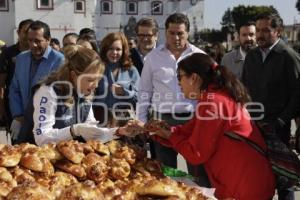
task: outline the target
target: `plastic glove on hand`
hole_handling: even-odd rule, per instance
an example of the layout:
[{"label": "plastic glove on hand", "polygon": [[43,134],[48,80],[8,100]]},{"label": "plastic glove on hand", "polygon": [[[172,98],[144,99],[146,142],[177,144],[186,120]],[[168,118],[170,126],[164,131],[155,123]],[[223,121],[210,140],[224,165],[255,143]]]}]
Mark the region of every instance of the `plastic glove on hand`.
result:
[{"label": "plastic glove on hand", "polygon": [[96,139],[94,140],[99,140],[104,143],[112,140],[116,138],[115,133],[118,128],[107,128],[97,127],[97,125],[96,124],[80,123],[82,124],[77,124],[73,125],[74,134],[77,136],[79,136],[83,137],[86,141]]},{"label": "plastic glove on hand", "polygon": [[118,129],[118,127],[113,128],[97,127],[96,126],[96,130],[95,134],[94,134],[90,136],[86,136],[86,138],[83,137],[85,136],[82,136],[86,141],[90,139],[99,140],[103,143],[105,143],[118,138],[117,134],[116,136],[116,132]]},{"label": "plastic glove on hand", "polygon": [[12,139],[15,140],[17,139],[20,131],[21,130],[22,122],[16,119],[14,119],[11,124],[10,128],[11,134]]}]

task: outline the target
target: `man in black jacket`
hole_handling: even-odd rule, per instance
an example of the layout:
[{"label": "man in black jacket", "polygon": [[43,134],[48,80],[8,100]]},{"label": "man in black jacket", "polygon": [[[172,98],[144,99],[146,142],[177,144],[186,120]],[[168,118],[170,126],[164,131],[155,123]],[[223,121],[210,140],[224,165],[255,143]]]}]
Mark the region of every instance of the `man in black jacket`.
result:
[{"label": "man in black jacket", "polygon": [[143,18],[138,21],[138,22],[135,29],[137,36],[137,47],[130,50],[132,60],[134,65],[138,70],[140,75],[141,75],[142,70],[144,62],[144,57],[154,48],[155,48],[158,37],[158,33],[159,29],[157,22],[152,18]]},{"label": "man in black jacket", "polygon": [[18,36],[18,42],[8,47],[3,49],[2,54],[0,54],[0,120],[5,127],[8,132],[11,122],[11,113],[10,113],[8,97],[9,91],[9,87],[14,74],[15,68],[15,66],[16,56],[21,52],[29,49],[29,45],[27,40],[26,33],[29,26],[33,21],[32,19],[25,19],[19,23],[17,32]]},{"label": "man in black jacket", "polygon": [[[242,81],[248,89],[253,102],[262,105],[263,111],[259,113],[250,112],[253,119],[257,119],[267,123],[273,128],[284,143],[289,146],[291,121],[295,116],[299,110],[300,100],[300,89],[299,76],[300,62],[299,55],[292,49],[286,45],[282,39],[280,39],[283,27],[283,20],[277,15],[266,13],[259,15],[256,21],[256,35],[258,47],[249,51],[245,59],[243,72]],[[293,191],[285,190],[278,191],[279,196],[279,200],[294,199]]]},{"label": "man in black jacket", "polygon": [[[155,19],[151,18],[141,18],[138,22],[135,28],[135,31],[137,35],[137,45],[135,48],[131,48],[130,51],[130,55],[134,65],[137,69],[140,75],[141,75],[144,63],[144,59],[147,54],[153,49],[157,46],[156,45],[158,37],[159,28],[157,23]],[[152,159],[156,158],[153,143],[150,139],[149,141],[151,157]]]}]

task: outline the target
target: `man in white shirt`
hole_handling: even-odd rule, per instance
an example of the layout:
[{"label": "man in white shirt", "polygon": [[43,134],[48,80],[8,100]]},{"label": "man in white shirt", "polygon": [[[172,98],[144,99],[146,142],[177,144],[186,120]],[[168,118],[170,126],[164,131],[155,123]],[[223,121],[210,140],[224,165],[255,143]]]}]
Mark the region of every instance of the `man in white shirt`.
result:
[{"label": "man in white shirt", "polygon": [[225,66],[230,69],[232,73],[233,73],[240,79],[241,79],[244,61],[247,53],[248,51],[256,46],[256,39],[255,32],[256,34],[255,23],[253,22],[247,22],[244,24],[242,24],[238,30],[239,38],[239,42],[240,46],[232,51],[225,54],[222,59],[221,64]]},{"label": "man in white shirt", "polygon": [[[195,101],[185,99],[178,83],[176,69],[177,71],[177,63],[188,54],[195,52],[204,52],[193,45],[188,43],[188,36],[190,24],[188,18],[184,14],[176,13],[171,15],[166,19],[165,28],[166,43],[157,47],[146,55],[139,85],[138,96],[137,113],[138,119],[144,122],[149,121],[149,110],[151,107],[152,111],[153,117],[165,120],[168,124],[173,125],[182,124],[192,117],[194,111]],[[177,168],[177,153],[171,148],[166,147],[154,142],[156,157],[156,159],[160,161],[165,165],[175,168]],[[202,186],[209,186],[206,175],[203,181],[201,181],[203,169],[199,172],[199,168],[188,164],[189,173],[196,175],[199,181]]]}]

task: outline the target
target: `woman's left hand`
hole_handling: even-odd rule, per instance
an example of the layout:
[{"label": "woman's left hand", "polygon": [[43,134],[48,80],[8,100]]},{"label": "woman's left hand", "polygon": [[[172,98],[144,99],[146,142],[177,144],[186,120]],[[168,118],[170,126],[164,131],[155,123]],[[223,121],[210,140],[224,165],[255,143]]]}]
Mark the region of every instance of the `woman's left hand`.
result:
[{"label": "woman's left hand", "polygon": [[117,84],[113,83],[115,84],[112,84],[111,88],[113,93],[118,96],[124,96],[125,93],[123,87],[121,85]]},{"label": "woman's left hand", "polygon": [[170,135],[171,137],[172,132],[170,130],[160,129],[158,130],[157,130],[154,132],[150,132],[149,135],[156,135],[165,139],[169,139]]},{"label": "woman's left hand", "polygon": [[154,135],[154,134],[159,136],[165,139],[167,139],[169,138],[171,134],[170,127],[167,122],[162,120],[157,120],[153,119],[149,121],[145,124],[145,128],[149,133],[149,135]]}]

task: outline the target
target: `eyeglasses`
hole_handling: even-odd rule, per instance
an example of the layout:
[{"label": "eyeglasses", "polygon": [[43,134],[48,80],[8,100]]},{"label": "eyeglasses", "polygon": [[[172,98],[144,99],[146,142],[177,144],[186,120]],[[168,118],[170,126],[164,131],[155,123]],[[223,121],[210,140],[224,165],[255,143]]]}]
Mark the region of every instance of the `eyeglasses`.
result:
[{"label": "eyeglasses", "polygon": [[154,36],[154,34],[137,34],[138,37],[143,38],[149,38]]},{"label": "eyeglasses", "polygon": [[178,71],[177,76],[178,82],[180,82],[183,76],[187,76],[187,74],[180,74]]}]

